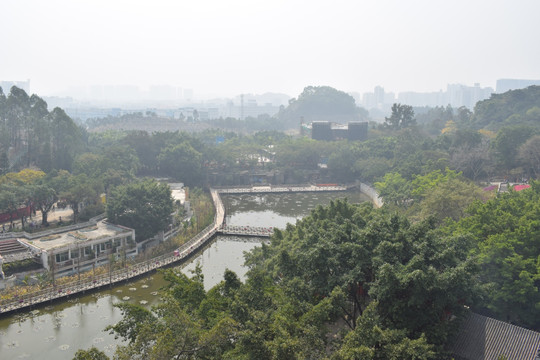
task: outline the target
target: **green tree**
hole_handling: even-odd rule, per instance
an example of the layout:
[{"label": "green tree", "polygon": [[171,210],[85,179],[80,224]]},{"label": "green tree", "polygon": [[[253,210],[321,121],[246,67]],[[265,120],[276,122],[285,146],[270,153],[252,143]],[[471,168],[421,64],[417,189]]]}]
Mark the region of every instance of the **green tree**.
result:
[{"label": "green tree", "polygon": [[90,349],[86,350],[78,350],[75,354],[73,358],[73,360],[109,360],[109,358],[106,354],[95,347],[91,347]]},{"label": "green tree", "polygon": [[291,99],[288,106],[278,113],[277,117],[285,121],[288,125],[297,128],[301,118],[308,122],[324,120],[342,123],[350,121],[355,121],[367,119],[367,111],[356,106],[354,98],[346,93],[327,86],[307,86],[298,97],[298,99]]},{"label": "green tree", "polygon": [[[470,245],[466,236],[446,237],[436,232],[434,222],[429,220],[411,225],[405,218],[370,208],[367,204],[357,207],[342,201],[335,201],[326,208],[319,207],[308,216],[282,232],[275,233],[272,247],[256,250],[247,263],[253,267],[260,263],[263,271],[272,275],[276,282],[285,288],[293,287],[304,301],[312,302],[329,296],[336,287],[341,288],[346,296],[347,301],[340,306],[342,318],[353,329],[357,327],[356,320],[371,300],[376,300],[378,312],[388,328],[407,329],[407,335],[417,339],[424,332],[430,343],[441,344],[454,324],[448,321],[449,315],[459,315],[464,311],[463,303],[468,304],[474,301],[477,288],[474,262],[467,257]],[[265,302],[260,306],[270,306]]]},{"label": "green tree", "polygon": [[[0,86],[0,144],[3,144],[3,147],[6,147],[6,145],[10,144],[10,136],[9,129],[7,125],[7,111],[6,102],[7,100],[3,89]],[[8,149],[0,149],[1,150],[5,151]]]},{"label": "green tree", "polygon": [[[435,135],[439,135],[447,123],[454,120],[454,110],[449,104],[446,108],[442,106],[437,106],[433,108],[429,108],[426,113],[420,113],[416,116],[418,124],[423,126],[430,134]],[[457,110],[459,111],[461,108]]]},{"label": "green tree", "polygon": [[487,196],[479,187],[472,182],[462,178],[452,178],[439,183],[424,194],[424,198],[421,205],[421,218],[433,217],[440,223],[449,218],[454,221],[457,221],[466,215],[466,211],[469,206],[476,201],[484,200]]},{"label": "green tree", "polygon": [[328,168],[332,173],[334,177],[340,181],[346,182],[350,182],[357,177],[357,173],[358,169],[356,168],[357,156],[353,151],[352,147],[344,144],[342,145],[331,154],[328,160]]},{"label": "green tree", "polygon": [[473,114],[469,109],[464,106],[462,106],[457,109],[457,114],[456,119],[457,123],[461,126],[469,126],[470,123],[472,118]]},{"label": "green tree", "polygon": [[519,159],[529,171],[529,173],[537,179],[540,177],[540,135],[535,135],[530,138],[524,143],[519,147],[519,151],[518,156]]},{"label": "green tree", "polygon": [[37,170],[28,169],[24,169],[18,172],[11,172],[4,175],[0,177],[0,184],[25,185],[30,185],[35,184],[41,179],[47,175],[43,171]]},{"label": "green tree", "polygon": [[41,211],[42,217],[42,225],[47,226],[49,225],[47,218],[48,218],[48,214],[54,204],[58,199],[56,191],[52,188],[47,185],[34,185],[31,191],[31,199],[35,207]]},{"label": "green tree", "polygon": [[438,359],[437,354],[433,345],[428,343],[425,336],[423,335],[416,339],[410,339],[404,330],[386,328],[376,309],[377,303],[373,301],[358,320],[358,326],[352,331],[347,334],[342,345],[332,357],[333,360],[353,360],[360,359],[403,360],[407,359],[416,360]]},{"label": "green tree", "polygon": [[138,242],[152,237],[160,231],[166,229],[170,222],[170,217],[173,211],[173,200],[171,196],[171,191],[168,185],[149,179],[139,182],[118,186],[111,191],[108,197],[106,209],[107,215],[109,221],[135,229]]},{"label": "green tree", "polygon": [[515,126],[519,125],[532,126],[537,126],[538,117],[534,117],[535,110],[530,109],[540,108],[540,86],[531,86],[525,89],[512,90],[502,94],[492,94],[490,98],[479,102],[475,105],[474,112],[471,123],[473,127],[478,129],[483,128],[488,128],[496,131],[504,126]]},{"label": "green tree", "polygon": [[486,176],[492,163],[489,150],[490,143],[486,138],[482,138],[480,141],[473,145],[465,144],[451,150],[451,163],[456,170],[463,172],[463,174],[473,180],[477,180],[482,175]]},{"label": "green tree", "polygon": [[81,131],[69,116],[61,108],[54,108],[49,115],[49,120],[51,135],[51,147],[53,163],[53,168],[60,169],[71,170],[72,163],[75,157],[75,155],[79,153],[82,146],[81,135]]},{"label": "green tree", "polygon": [[128,177],[133,178],[137,172],[140,166],[140,162],[134,149],[126,145],[115,145],[104,149],[103,154],[102,154],[105,161],[106,169],[114,169],[123,173]]},{"label": "green tree", "polygon": [[515,168],[519,163],[517,159],[520,146],[526,142],[531,137],[535,134],[535,129],[529,126],[512,126],[510,127],[504,127],[500,129],[492,143],[492,147],[496,158],[504,170],[509,171]]},{"label": "green tree", "polygon": [[323,154],[328,153],[328,144],[321,144],[321,142],[305,138],[281,142],[276,148],[276,162],[278,166],[288,167],[298,169],[317,169],[317,166]]},{"label": "green tree", "polygon": [[530,189],[502,194],[484,203],[476,202],[469,208],[469,216],[462,218],[457,224],[453,224],[448,228],[455,234],[470,234],[474,241],[472,250],[478,257],[481,267],[480,277],[482,281],[487,287],[487,293],[483,305],[491,310],[499,319],[525,325],[536,329],[540,328],[540,289],[538,283],[540,276],[540,268],[537,263],[540,253],[540,189],[539,183],[533,181]]},{"label": "green tree", "polygon": [[9,160],[7,155],[7,151],[3,150],[0,149],[0,176],[4,175],[9,172],[10,167]]},{"label": "green tree", "polygon": [[385,117],[385,126],[394,129],[398,129],[410,127],[416,125],[416,121],[414,111],[412,106],[393,103],[391,110],[391,117]]},{"label": "green tree", "polygon": [[420,199],[424,198],[427,194],[435,188],[442,183],[445,183],[453,179],[460,178],[461,174],[447,168],[446,167],[445,171],[435,170],[424,175],[416,175],[410,185],[411,187],[411,195],[416,198]]},{"label": "green tree", "polygon": [[139,172],[153,174],[158,172],[159,165],[156,161],[161,149],[167,145],[167,141],[162,142],[162,138],[166,136],[166,134],[155,134],[151,135],[144,131],[130,131],[122,141],[134,149],[140,161],[141,168],[140,166]]},{"label": "green tree", "polygon": [[28,186],[15,185],[11,184],[0,184],[0,209],[4,212],[10,213],[10,225],[13,226],[13,222],[16,218],[16,213],[18,209],[26,205],[29,199],[29,195]]},{"label": "green tree", "polygon": [[[138,305],[126,304],[117,305],[123,313],[123,319],[118,323],[107,328],[112,333],[126,341],[127,345],[118,347],[115,358],[120,359],[130,359],[140,356],[147,359],[202,359],[223,358],[224,351],[231,347],[236,331],[237,324],[223,312],[211,325],[199,317],[199,307],[206,298],[206,293],[202,285],[202,277],[199,273],[190,279],[182,274],[167,270],[164,276],[171,282],[164,294],[163,302],[149,310]],[[212,307],[214,303],[206,303],[204,305]],[[218,299],[222,296],[217,293],[213,293]]]},{"label": "green tree", "polygon": [[87,202],[95,204],[98,200],[102,189],[101,183],[97,181],[91,181],[86,175],[82,174],[77,176],[71,176],[69,179],[67,189],[60,193],[59,197],[67,202],[73,210],[73,222],[77,224],[79,217],[79,207],[82,202],[86,200]]},{"label": "green tree", "polygon": [[193,186],[199,185],[203,177],[202,171],[203,167],[203,160],[202,153],[196,150],[187,142],[180,143],[182,144],[168,146],[161,151],[158,157],[158,162],[163,173],[176,179],[183,181],[186,185]]},{"label": "green tree", "polygon": [[62,109],[56,108],[52,112],[48,111],[46,102],[37,95],[28,96],[25,91],[13,86],[7,99],[2,93],[0,97],[0,135],[3,150],[10,149],[9,160],[13,168],[18,169],[22,167],[36,166],[47,172],[53,169],[70,169],[72,158],[81,148],[83,144],[82,132]]},{"label": "green tree", "polygon": [[76,158],[73,165],[73,174],[75,175],[84,174],[90,177],[100,177],[106,172],[107,168],[106,160],[104,155],[97,154],[93,153],[83,153]]},{"label": "green tree", "polygon": [[406,203],[406,201],[411,197],[410,183],[398,173],[388,172],[384,177],[382,181],[374,183],[380,197],[384,200],[385,203],[392,204],[400,206]]},{"label": "green tree", "polygon": [[13,85],[5,102],[6,109],[5,111],[5,115],[7,119],[7,125],[10,134],[9,139],[9,144],[18,152],[17,156],[19,160],[24,153],[23,146],[23,125],[29,116],[30,107],[29,102],[29,98],[25,91],[14,86]]},{"label": "green tree", "polygon": [[[369,204],[352,205],[340,200],[318,208],[310,215],[281,231],[276,231],[270,243],[257,248],[247,259],[248,270],[246,282],[242,284],[234,273],[226,271],[225,280],[208,291],[204,290],[201,269],[197,268],[191,278],[175,270],[167,270],[164,274],[170,285],[163,290],[163,303],[149,310],[138,305],[120,304],[124,319],[107,329],[127,343],[116,351],[116,359],[144,358],[243,359],[314,359],[331,357],[337,359],[427,359],[440,358],[439,350],[449,332],[458,323],[448,319],[465,311],[464,304],[470,304],[476,293],[476,280],[473,262],[466,258],[470,245],[464,236],[445,237],[435,230],[433,222],[427,221],[411,224],[405,218],[372,208]],[[336,331],[336,324],[349,325]]]},{"label": "green tree", "polygon": [[[47,103],[36,95],[34,93],[29,100],[30,109],[28,115],[25,119],[24,123],[26,138],[26,167],[30,167],[31,164],[37,164],[44,165],[46,164],[40,164],[41,159],[40,154],[42,152],[44,143],[48,140],[45,136],[46,134],[46,125],[45,127],[46,118],[49,113],[47,109]],[[50,170],[50,168],[46,168],[45,170]]]}]

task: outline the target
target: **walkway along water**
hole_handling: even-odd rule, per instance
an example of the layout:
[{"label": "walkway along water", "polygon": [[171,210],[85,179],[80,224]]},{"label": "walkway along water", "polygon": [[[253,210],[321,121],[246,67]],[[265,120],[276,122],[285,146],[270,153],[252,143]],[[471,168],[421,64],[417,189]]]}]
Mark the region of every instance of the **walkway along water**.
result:
[{"label": "walkway along water", "polygon": [[[216,210],[213,222],[198,234],[187,242],[171,253],[156,257],[136,264],[124,269],[112,272],[108,274],[95,277],[90,281],[78,281],[49,288],[13,299],[0,301],[0,316],[12,312],[27,309],[54,301],[67,298],[76,294],[94,290],[129,280],[154,271],[159,268],[184,261],[196,252],[218,233],[241,235],[270,236],[274,229],[269,228],[241,227],[231,227],[223,226],[225,215],[225,210],[219,194],[261,193],[339,191],[347,191],[346,187],[333,184],[323,184],[321,185],[312,185],[282,186],[277,187],[265,186],[234,188],[210,189],[213,202]],[[170,238],[176,232],[171,232],[166,239]]]}]

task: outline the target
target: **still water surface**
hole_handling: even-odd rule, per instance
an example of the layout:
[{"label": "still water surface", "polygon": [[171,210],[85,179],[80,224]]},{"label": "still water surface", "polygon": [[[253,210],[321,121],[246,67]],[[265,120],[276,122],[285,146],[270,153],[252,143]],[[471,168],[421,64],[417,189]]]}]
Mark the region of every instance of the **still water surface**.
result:
[{"label": "still water surface", "polygon": [[[0,319],[0,359],[71,359],[78,349],[87,349],[94,346],[112,357],[115,347],[120,343],[113,336],[104,331],[105,327],[121,320],[120,311],[112,305],[122,302],[138,303],[146,306],[150,306],[159,302],[159,290],[166,284],[160,273],[156,273],[141,279],[90,294],[73,298],[66,302],[54,304],[27,313],[8,316]],[[284,228],[287,223],[293,223],[305,216],[318,205],[328,204],[330,200],[346,196],[352,203],[367,201],[366,196],[356,193],[312,193],[223,196],[227,217],[226,222],[231,225],[242,225]],[[197,264],[201,265],[207,290],[222,280],[223,274],[226,268],[236,272],[243,280],[246,270],[243,266],[243,254],[260,244],[261,239],[218,236],[212,243],[208,245],[190,262],[181,266],[182,271],[189,276]]]}]

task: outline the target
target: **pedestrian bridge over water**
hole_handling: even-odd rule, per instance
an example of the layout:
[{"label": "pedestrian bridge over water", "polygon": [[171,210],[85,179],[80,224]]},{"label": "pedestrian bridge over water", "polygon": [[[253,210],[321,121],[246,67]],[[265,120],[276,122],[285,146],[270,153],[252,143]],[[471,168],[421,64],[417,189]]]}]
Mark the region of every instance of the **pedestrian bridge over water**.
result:
[{"label": "pedestrian bridge over water", "polygon": [[217,229],[217,233],[225,235],[241,236],[264,237],[269,237],[273,234],[274,228],[272,227],[261,227],[245,226],[241,226],[223,225]]},{"label": "pedestrian bridge over water", "polygon": [[314,185],[293,185],[287,186],[281,185],[275,186],[271,185],[263,186],[252,186],[228,188],[216,188],[215,190],[220,194],[240,194],[277,193],[300,192],[314,192],[337,191],[345,191],[349,189],[345,186],[343,186],[336,184],[318,184]]},{"label": "pedestrian bridge over water", "polygon": [[245,236],[262,237],[270,237],[274,231],[273,227],[256,227],[245,225],[233,226],[224,224],[225,213],[220,194],[232,195],[233,194],[250,194],[273,193],[287,193],[310,192],[347,191],[347,187],[336,184],[318,184],[316,185],[306,185],[274,186],[270,185],[266,186],[254,186],[227,188],[216,188],[212,189],[212,193],[216,193],[213,197],[216,208],[216,217],[217,225],[216,232],[225,235]]}]

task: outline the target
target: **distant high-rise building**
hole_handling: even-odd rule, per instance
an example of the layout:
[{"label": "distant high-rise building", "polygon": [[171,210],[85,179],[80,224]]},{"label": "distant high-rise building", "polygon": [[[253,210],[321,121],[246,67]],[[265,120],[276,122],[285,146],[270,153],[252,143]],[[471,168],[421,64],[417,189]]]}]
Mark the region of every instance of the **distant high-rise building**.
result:
[{"label": "distant high-rise building", "polygon": [[386,104],[393,104],[395,101],[395,94],[392,92],[390,92],[386,93],[385,91],[384,97],[384,101],[382,101]]},{"label": "distant high-rise building", "polygon": [[380,86],[376,86],[374,89],[375,102],[377,107],[379,107],[384,103],[385,93],[384,88],[383,88]]},{"label": "distant high-rise building", "polygon": [[448,84],[445,92],[443,91],[422,93],[416,92],[401,92],[398,96],[397,102],[413,106],[422,107],[426,106],[431,107],[452,105],[450,106],[457,108],[464,106],[470,109],[474,108],[475,104],[479,101],[489,98],[493,92],[493,89],[489,87],[484,88],[480,87],[480,84],[476,83],[473,87],[460,84]]},{"label": "distant high-rise building", "polygon": [[534,85],[540,85],[540,80],[535,80],[515,79],[499,79],[496,83],[496,93],[502,93],[506,92],[510,90],[522,89]]},{"label": "distant high-rise building", "polygon": [[395,94],[392,92],[385,92],[384,88],[380,86],[375,86],[373,93],[364,93],[362,97],[362,101],[361,105],[372,113],[383,112],[389,110],[391,106],[395,101]]},{"label": "distant high-rise building", "polygon": [[374,93],[364,93],[362,97],[362,105],[367,109],[371,109],[376,107],[376,104],[375,97]]}]

